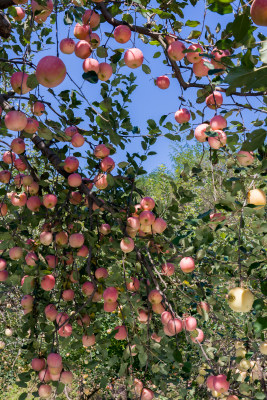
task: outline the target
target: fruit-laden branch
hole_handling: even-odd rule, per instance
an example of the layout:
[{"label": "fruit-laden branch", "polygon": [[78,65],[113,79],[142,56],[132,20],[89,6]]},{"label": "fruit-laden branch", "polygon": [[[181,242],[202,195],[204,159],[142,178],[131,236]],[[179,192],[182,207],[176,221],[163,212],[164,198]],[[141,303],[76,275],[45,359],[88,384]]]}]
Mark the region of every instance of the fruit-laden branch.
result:
[{"label": "fruit-laden branch", "polygon": [[6,39],[10,36],[11,32],[11,24],[6,15],[1,11],[0,12],[0,37]]},{"label": "fruit-laden branch", "polygon": [[[185,90],[191,87],[201,88],[205,88],[210,85],[208,84],[190,83],[186,82],[183,78],[179,67],[175,61],[169,58],[167,50],[167,44],[164,40],[164,34],[159,32],[154,32],[147,28],[142,26],[139,26],[127,23],[125,21],[121,21],[113,17],[107,9],[105,3],[101,1],[98,5],[101,10],[102,14],[108,23],[115,27],[121,25],[127,25],[132,32],[136,32],[150,37],[156,40],[160,43],[163,48],[166,57],[170,63],[176,77],[181,87]],[[267,91],[263,91],[259,92],[245,92],[247,93],[235,92],[231,93],[231,95],[242,96],[258,96],[267,94]],[[221,93],[227,90],[220,88]]]}]

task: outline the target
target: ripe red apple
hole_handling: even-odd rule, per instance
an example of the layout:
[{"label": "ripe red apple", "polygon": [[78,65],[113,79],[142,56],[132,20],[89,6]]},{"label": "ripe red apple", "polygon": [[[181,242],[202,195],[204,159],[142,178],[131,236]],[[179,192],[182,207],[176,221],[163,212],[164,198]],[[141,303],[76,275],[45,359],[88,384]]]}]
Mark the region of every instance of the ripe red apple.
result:
[{"label": "ripe red apple", "polygon": [[82,179],[80,175],[81,174],[75,173],[74,173],[68,176],[68,182],[69,186],[74,187],[79,187],[82,183]]},{"label": "ripe red apple", "polygon": [[155,289],[151,291],[150,292],[148,296],[148,299],[151,304],[157,304],[161,303],[162,299],[162,296],[158,290]]},{"label": "ripe red apple", "polygon": [[[195,64],[200,62],[202,58],[202,56],[200,56],[200,53],[203,53],[203,49],[201,45],[197,44],[193,44],[188,47],[188,50],[193,50],[193,52],[190,52],[186,53],[187,60],[191,63]],[[198,51],[199,50],[201,51]]]},{"label": "ripe red apple", "polygon": [[74,35],[77,39],[81,40],[85,40],[90,31],[90,29],[89,25],[82,25],[78,23],[77,23],[74,28]]},{"label": "ripe red apple", "polygon": [[26,204],[28,209],[33,212],[35,212],[39,211],[40,207],[42,204],[40,198],[37,196],[32,196],[30,197],[29,197]]},{"label": "ripe red apple", "polygon": [[25,15],[25,11],[20,7],[14,7],[14,8],[16,12],[16,16],[13,17],[15,21],[20,21],[24,19]]},{"label": "ripe red apple", "polygon": [[14,163],[14,162],[16,159],[16,154],[11,151],[6,151],[3,155],[2,160],[3,158],[3,160],[6,164],[10,164]]},{"label": "ripe red apple", "polygon": [[21,172],[26,170],[27,169],[27,165],[21,160],[20,159],[16,159],[14,163],[15,168],[19,171]]},{"label": "ripe red apple", "polygon": [[167,325],[167,328],[169,332],[173,335],[181,332],[183,328],[183,325],[181,320],[177,318],[173,318],[171,319],[170,319]]},{"label": "ripe red apple", "polygon": [[65,65],[61,59],[55,56],[44,56],[38,63],[36,69],[36,77],[39,83],[45,87],[49,88],[53,88],[57,86],[63,82],[66,76],[66,69]]},{"label": "ripe red apple", "polygon": [[222,393],[227,392],[230,386],[230,384],[227,380],[227,379],[226,375],[216,375],[218,376],[214,376],[213,383],[214,390],[220,393]]},{"label": "ripe red apple", "polygon": [[[14,131],[21,131],[26,127],[27,123],[27,118],[25,114],[23,112],[13,110],[15,111],[10,111],[6,114],[4,122],[7,129]],[[20,141],[24,143],[22,139],[18,138],[11,141],[15,143],[20,142]],[[11,148],[16,154],[20,154],[22,153],[17,153],[12,147],[12,142],[11,144]],[[26,149],[24,147],[24,149],[22,152]]]},{"label": "ripe red apple", "polygon": [[208,138],[208,142],[211,148],[215,149],[219,149],[220,147],[224,147],[226,144],[227,140],[227,136],[225,132],[220,130],[216,130],[217,136],[211,137]]},{"label": "ripe red apple", "polygon": [[172,276],[175,272],[175,265],[171,263],[166,263],[162,265],[162,274],[166,275],[167,276]]},{"label": "ripe red apple", "polygon": [[184,322],[185,329],[188,331],[194,331],[197,327],[197,320],[193,317],[189,316],[191,317],[187,317]]},{"label": "ripe red apple", "polygon": [[208,127],[208,124],[201,124],[196,127],[194,135],[197,140],[202,143],[206,141],[207,137],[208,137],[205,132],[207,127]]},{"label": "ripe red apple", "polygon": [[18,194],[16,193],[12,193],[11,197],[10,201],[11,200],[12,205],[19,207],[23,207],[26,203],[27,201],[27,197],[25,193],[23,192]]},{"label": "ripe red apple", "polygon": [[253,21],[256,25],[261,26],[267,26],[267,10],[266,12],[267,1],[265,0],[254,0],[251,6],[250,10],[250,14]]},{"label": "ripe red apple", "polygon": [[122,44],[126,43],[130,40],[131,36],[131,31],[129,27],[125,25],[120,25],[116,27],[114,31],[114,38],[118,43],[122,43]]},{"label": "ripe red apple", "polygon": [[46,291],[50,291],[54,288],[55,284],[55,277],[54,279],[53,275],[46,275],[42,278],[41,283],[41,285],[42,289]]},{"label": "ripe red apple", "polygon": [[104,235],[108,235],[111,231],[111,228],[109,224],[102,224],[99,229],[100,233]]},{"label": "ripe red apple", "polygon": [[144,58],[143,54],[141,50],[137,48],[131,48],[126,51],[124,57],[124,61],[127,67],[134,69],[140,67],[143,63]]},{"label": "ripe red apple", "polygon": [[47,364],[49,368],[58,368],[62,366],[62,358],[59,354],[55,353],[50,353],[47,357]]},{"label": "ripe red apple", "polygon": [[65,38],[61,40],[60,45],[60,49],[62,53],[67,54],[72,54],[74,52],[75,46],[75,41],[73,39],[69,38]]},{"label": "ripe red apple", "polygon": [[52,209],[50,208],[54,208],[57,203],[57,196],[52,194],[46,194],[43,198],[43,205],[47,208]]},{"label": "ripe red apple", "polygon": [[153,312],[154,312],[161,315],[165,310],[164,306],[160,303],[158,304],[152,304],[152,308]]},{"label": "ripe red apple", "polygon": [[46,398],[50,397],[52,393],[52,389],[50,385],[46,384],[41,384],[38,390],[39,397],[42,398]]},{"label": "ripe red apple", "polygon": [[71,235],[70,234],[69,241],[69,245],[73,248],[80,248],[84,243],[84,238],[83,234],[79,233],[75,233]]},{"label": "ripe red apple", "polygon": [[83,68],[84,72],[87,72],[92,71],[96,72],[97,75],[99,71],[99,62],[96,60],[92,58],[88,58],[84,60],[83,64]]},{"label": "ripe red apple", "polygon": [[102,190],[106,189],[108,185],[107,179],[107,175],[103,174],[98,174],[94,179],[94,183],[97,188],[97,189]]},{"label": "ripe red apple", "polygon": [[88,327],[90,324],[90,318],[88,314],[83,315],[80,319],[79,317],[77,320],[77,323],[79,326],[83,326]]},{"label": "ripe red apple", "polygon": [[103,158],[109,156],[110,152],[109,148],[107,148],[105,144],[100,144],[96,146],[94,150],[94,154],[96,158]]},{"label": "ripe red apple", "polygon": [[18,93],[19,94],[25,94],[32,90],[31,88],[27,86],[27,80],[29,76],[27,73],[20,71],[13,73],[10,80],[10,83],[14,92]]},{"label": "ripe red apple", "polygon": [[104,62],[99,64],[99,70],[97,75],[98,75],[99,80],[104,81],[105,81],[109,80],[112,75],[113,71],[111,65],[110,65],[107,63]]},{"label": "ripe red apple", "polygon": [[166,41],[168,45],[169,45],[177,40],[177,37],[173,35],[174,36],[166,35],[165,38]]},{"label": "ripe red apple", "polygon": [[55,305],[51,304],[50,304],[45,307],[45,315],[47,319],[51,321],[55,321],[58,314]]},{"label": "ripe red apple", "polygon": [[16,154],[22,154],[25,150],[25,142],[20,138],[15,138],[17,139],[13,139],[11,143],[11,148],[14,152]]},{"label": "ripe red apple", "polygon": [[80,246],[82,247],[78,250],[77,255],[78,256],[86,258],[88,256],[89,252],[89,250],[87,246],[83,245],[84,246]]},{"label": "ripe red apple", "polygon": [[39,102],[35,102],[32,107],[32,111],[34,115],[39,116],[41,116],[45,111],[45,105],[43,103]]},{"label": "ripe red apple", "polygon": [[11,176],[11,172],[7,170],[2,170],[4,171],[0,171],[0,181],[1,183],[5,183],[6,184],[10,182]]},{"label": "ripe red apple", "polygon": [[240,165],[245,167],[251,165],[254,161],[254,157],[252,152],[244,151],[243,152],[242,150],[237,153],[237,160]]},{"label": "ripe red apple", "polygon": [[51,232],[47,232],[45,231],[40,234],[40,240],[41,244],[46,245],[44,246],[48,246],[52,243],[53,239],[53,236]]},{"label": "ripe red apple", "polygon": [[62,232],[58,232],[55,237],[55,241],[58,245],[62,245],[63,246],[67,244],[68,242],[68,233],[64,231],[60,231]]},{"label": "ripe red apple", "polygon": [[25,295],[21,300],[21,304],[22,308],[27,309],[28,309],[32,310],[33,306],[34,299],[33,296],[29,295]]},{"label": "ripe red apple", "polygon": [[155,201],[150,197],[145,197],[141,200],[140,205],[137,205],[136,204],[137,209],[140,209],[140,207],[141,206],[142,209],[145,210],[152,211],[155,206]]},{"label": "ripe red apple", "polygon": [[51,377],[48,369],[44,369],[40,371],[39,374],[39,378],[41,382],[49,382],[51,379]]},{"label": "ripe red apple", "polygon": [[117,331],[117,332],[114,337],[117,340],[125,340],[127,337],[127,330],[125,326],[123,325],[120,326],[117,326],[113,329]]},{"label": "ripe red apple", "polygon": [[140,287],[140,283],[138,279],[134,277],[131,277],[131,281],[126,283],[127,290],[131,291],[132,292],[138,291]]},{"label": "ripe red apple", "polygon": [[56,318],[56,322],[58,326],[60,326],[67,322],[69,318],[68,314],[64,312],[61,312],[57,314]]},{"label": "ripe red apple", "polygon": [[180,266],[181,270],[185,273],[189,273],[193,271],[195,268],[195,263],[192,257],[183,257],[180,262]]},{"label": "ripe red apple", "polygon": [[110,172],[115,168],[115,164],[114,160],[110,157],[106,157],[102,159],[100,163],[101,170],[104,172]]},{"label": "ripe red apple", "polygon": [[45,359],[41,358],[33,358],[31,362],[32,369],[36,371],[39,371],[45,368]]},{"label": "ripe red apple", "polygon": [[83,346],[87,347],[92,346],[96,343],[95,335],[93,334],[94,335],[86,336],[88,335],[83,335],[82,340]]},{"label": "ripe red apple", "polygon": [[213,93],[208,96],[207,95],[206,101],[206,105],[211,109],[215,109],[220,107],[223,103],[223,98],[222,94],[218,91],[214,91]]},{"label": "ripe red apple", "polygon": [[135,378],[134,381],[134,386],[135,394],[140,397],[141,395],[142,390],[143,388],[143,384],[139,379]]},{"label": "ripe red apple", "polygon": [[[102,268],[97,268],[95,272],[95,276],[97,280],[102,279],[106,279],[108,276],[108,272],[106,268],[100,267]],[[105,298],[104,299],[106,302]]]},{"label": "ripe red apple", "polygon": [[71,289],[67,289],[63,291],[62,294],[62,299],[65,301],[73,301],[75,294],[75,292]]},{"label": "ripe red apple", "polygon": [[186,48],[184,44],[181,42],[177,40],[173,42],[168,46],[168,50],[167,51],[170,58],[175,61],[179,61],[183,59],[185,57],[185,53],[182,52],[186,49]]},{"label": "ripe red apple", "polygon": [[69,384],[71,384],[73,380],[73,375],[71,371],[63,371],[61,374],[60,378],[60,382],[61,382],[66,385]]},{"label": "ripe red apple", "polygon": [[196,77],[203,77],[208,75],[209,68],[203,63],[209,60],[205,59],[202,59],[198,62],[193,64],[193,73],[194,73]]},{"label": "ripe red apple", "polygon": [[170,82],[169,78],[165,75],[157,77],[156,82],[156,86],[157,86],[161,89],[166,89],[170,86]]},{"label": "ripe red apple", "polygon": [[210,311],[210,307],[208,303],[203,301],[202,301],[198,303],[197,308],[197,312],[201,315],[203,315],[202,309],[203,310],[208,313]]},{"label": "ripe red apple", "polygon": [[104,311],[107,312],[111,312],[115,311],[118,306],[118,303],[116,302],[112,303],[108,302],[104,302]]},{"label": "ripe red apple", "polygon": [[97,27],[100,23],[100,18],[99,14],[98,14],[92,10],[86,10],[84,14],[83,15],[82,19],[83,23],[88,25],[93,29]]},{"label": "ripe red apple", "polygon": [[25,257],[26,264],[30,266],[36,266],[36,261],[38,261],[38,257],[35,252],[29,252]]},{"label": "ripe red apple", "polygon": [[9,257],[13,260],[19,260],[23,255],[23,251],[21,247],[14,247],[9,250]]},{"label": "ripe red apple", "polygon": [[129,252],[133,251],[135,244],[134,246],[134,242],[132,238],[126,237],[125,238],[121,240],[120,245],[121,250],[125,253],[129,253]]},{"label": "ripe red apple", "polygon": [[185,108],[182,108],[175,112],[175,118],[176,122],[181,123],[179,124],[185,123],[189,121],[191,116],[189,111]]},{"label": "ripe red apple", "polygon": [[160,342],[162,339],[163,338],[159,336],[154,332],[153,334],[152,332],[151,339],[158,343],[160,343]]},{"label": "ripe red apple", "polygon": [[82,286],[82,291],[84,295],[88,297],[91,296],[94,291],[94,286],[92,282],[86,281],[88,282],[85,282]]},{"label": "ripe red apple", "polygon": [[227,126],[227,122],[225,118],[223,116],[219,115],[215,115],[210,121],[210,125],[211,129],[215,131],[217,130],[221,130],[226,128]]},{"label": "ripe red apple", "polygon": [[8,278],[8,271],[6,270],[2,270],[4,271],[0,271],[0,282],[5,282]]},{"label": "ripe red apple", "polygon": [[56,267],[58,262],[58,258],[54,255],[47,255],[45,258],[46,262],[47,261],[49,269],[50,268],[54,268]]},{"label": "ripe red apple", "polygon": [[79,162],[77,158],[72,156],[70,156],[66,158],[64,162],[64,166],[63,167],[66,172],[71,173],[75,172],[79,167]]},{"label": "ripe red apple", "polygon": [[75,133],[72,137],[71,142],[72,145],[77,148],[83,146],[83,145],[85,142],[85,140],[83,136],[79,133]]},{"label": "ripe red apple", "polygon": [[86,59],[87,58],[91,55],[92,51],[90,46],[88,42],[85,40],[81,40],[77,43],[76,43],[74,51],[76,56],[82,59]]},{"label": "ripe red apple", "polygon": [[197,337],[191,336],[190,335],[191,340],[195,343],[197,343],[197,341],[201,343],[204,339],[204,334],[202,330],[197,328],[196,329],[196,330],[198,333]]},{"label": "ripe red apple", "polygon": [[[78,131],[76,127],[74,126],[70,126],[65,129],[65,134],[68,136],[73,137],[77,132],[78,134]],[[68,156],[67,158],[69,158]]]},{"label": "ripe red apple", "polygon": [[143,388],[141,396],[141,399],[139,400],[150,400],[154,399],[154,392],[152,390],[145,388]]},{"label": "ripe red apple", "polygon": [[116,288],[114,287],[108,287],[108,288],[104,290],[103,294],[103,298],[105,302],[108,302],[113,303],[117,301],[118,297],[118,292]]},{"label": "ripe red apple", "polygon": [[70,201],[71,204],[76,205],[80,204],[81,203],[83,198],[81,193],[77,191],[75,192],[71,192],[69,201]]},{"label": "ripe red apple", "polygon": [[144,226],[150,226],[154,223],[155,219],[155,215],[151,211],[145,210],[144,212],[143,210],[139,216],[140,224],[142,225],[141,229],[143,230]]},{"label": "ripe red apple", "polygon": [[161,321],[164,326],[167,326],[169,321],[173,318],[171,313],[167,311],[164,311],[161,315]]},{"label": "ripe red apple", "polygon": [[0,258],[0,271],[2,271],[6,269],[7,264],[6,260],[5,260],[2,258]]},{"label": "ripe red apple", "polygon": [[4,203],[0,203],[0,215],[4,217],[4,215],[5,217],[8,211],[7,205]]},{"label": "ripe red apple", "polygon": [[[34,15],[34,18],[37,23],[42,23],[46,21],[46,20],[53,10],[53,1],[51,0],[47,0],[45,5],[37,3],[35,0],[31,0],[32,11]],[[37,14],[36,12],[37,10]]]}]

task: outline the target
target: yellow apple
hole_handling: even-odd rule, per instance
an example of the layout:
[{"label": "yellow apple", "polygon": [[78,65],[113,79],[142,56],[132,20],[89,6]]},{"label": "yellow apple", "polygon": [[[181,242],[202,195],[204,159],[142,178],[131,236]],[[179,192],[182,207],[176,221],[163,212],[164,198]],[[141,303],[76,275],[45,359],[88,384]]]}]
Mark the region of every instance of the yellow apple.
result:
[{"label": "yellow apple", "polygon": [[231,289],[228,294],[228,302],[229,306],[233,311],[240,312],[248,312],[251,310],[254,300],[254,296],[250,290],[238,287]]},{"label": "yellow apple", "polygon": [[263,355],[267,355],[267,342],[262,342],[259,347],[259,350]]},{"label": "yellow apple", "polygon": [[264,191],[260,189],[253,189],[248,192],[247,199],[247,203],[259,206],[255,209],[259,209],[265,206],[266,204],[266,195]]},{"label": "yellow apple", "polygon": [[244,358],[246,354],[246,350],[242,347],[238,347],[236,350],[236,357],[240,357]]},{"label": "yellow apple", "polygon": [[196,379],[196,382],[200,385],[202,385],[205,381],[205,380],[204,376],[200,375],[198,375]]},{"label": "yellow apple", "polygon": [[250,367],[250,361],[245,359],[242,359],[239,364],[238,367],[239,370],[243,372],[246,372]]}]

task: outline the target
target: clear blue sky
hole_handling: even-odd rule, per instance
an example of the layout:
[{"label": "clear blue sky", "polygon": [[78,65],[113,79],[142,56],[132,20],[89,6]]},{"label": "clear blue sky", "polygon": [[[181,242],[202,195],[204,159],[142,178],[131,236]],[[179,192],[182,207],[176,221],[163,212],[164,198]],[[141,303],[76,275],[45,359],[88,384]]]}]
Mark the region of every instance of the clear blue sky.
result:
[{"label": "clear blue sky", "polygon": [[[141,133],[146,134],[146,120],[150,118],[154,119],[158,121],[161,115],[165,114],[173,113],[178,110],[180,106],[180,101],[178,98],[181,94],[180,86],[177,80],[171,77],[171,84],[168,90],[161,90],[154,85],[153,79],[160,75],[171,73],[171,69],[162,63],[163,57],[156,59],[153,58],[153,54],[162,48],[156,46],[146,45],[137,36],[134,44],[142,50],[146,59],[144,63],[149,65],[152,71],[151,75],[147,75],[139,68],[135,70],[131,70],[126,66],[122,68],[127,73],[133,71],[137,76],[137,84],[139,85],[132,96],[132,103],[130,106],[130,112],[133,125],[138,125],[141,129]],[[149,172],[153,170],[160,165],[164,164],[171,169],[171,162],[170,158],[171,148],[174,143],[165,138],[159,138],[153,149],[158,154],[151,157],[144,165],[145,169]],[[184,22],[188,19],[200,21],[200,25],[195,28],[183,27],[182,36],[185,39],[193,28],[201,31],[204,12],[204,1],[200,1],[195,8],[190,5],[186,7]],[[74,55],[65,55],[60,52],[60,56],[65,63],[68,72],[80,86],[82,82],[82,65],[83,61]],[[215,27],[219,22],[223,28],[225,24],[232,20],[232,14],[223,16],[208,11],[204,24],[209,26],[211,31],[215,33]],[[90,102],[99,99],[100,81],[96,85],[85,82],[83,88]],[[63,14],[59,14],[59,41],[67,36],[69,27],[63,24]],[[47,50],[36,55],[34,59],[35,64],[45,55],[56,55],[56,47],[50,45]],[[106,23],[101,25],[97,32],[102,39],[101,44],[106,41],[105,31],[112,32],[112,27]],[[72,84],[67,77],[59,87],[55,88],[55,92],[60,92],[61,90],[74,88]],[[193,88],[186,91],[184,95],[186,99],[190,99],[193,104],[196,98],[196,92]],[[135,139],[130,147],[130,151],[141,152],[140,139]],[[124,45],[119,45],[111,38],[108,44],[113,48],[125,47],[126,49],[134,46],[129,42]],[[115,161],[124,161],[124,155],[120,149],[114,157]],[[168,120],[175,123],[174,116],[175,115],[171,114]],[[210,118],[215,114],[210,109],[207,114]],[[201,79],[201,82],[208,83],[207,77]],[[86,129],[86,116],[85,121],[80,127]],[[193,123],[201,123],[200,116]],[[41,87],[41,93],[45,94],[46,88]],[[194,140],[187,143],[189,146],[194,145]],[[182,144],[177,143],[180,146],[187,144],[185,139]],[[207,44],[202,33],[201,39]],[[70,31],[72,35],[74,23]],[[220,32],[217,38],[220,39]],[[109,51],[109,55],[114,54]],[[53,118],[52,114],[48,115]],[[100,59],[100,62],[105,60]]]}]

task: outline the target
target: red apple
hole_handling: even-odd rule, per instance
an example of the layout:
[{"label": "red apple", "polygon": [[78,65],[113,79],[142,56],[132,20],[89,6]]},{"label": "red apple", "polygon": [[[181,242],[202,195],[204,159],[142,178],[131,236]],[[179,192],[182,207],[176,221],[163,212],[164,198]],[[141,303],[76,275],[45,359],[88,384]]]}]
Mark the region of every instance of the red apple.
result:
[{"label": "red apple", "polygon": [[171,59],[175,61],[179,61],[183,59],[185,57],[185,53],[182,52],[186,49],[186,48],[184,44],[181,42],[177,40],[173,42],[168,46],[168,54]]},{"label": "red apple", "polygon": [[69,38],[65,38],[61,40],[60,45],[60,49],[62,53],[67,54],[72,54],[74,52],[75,46],[75,41],[73,39]]},{"label": "red apple", "polygon": [[[6,115],[4,120],[6,128],[13,131],[21,131],[26,127],[27,123],[27,118],[25,114],[23,112],[19,111],[9,111]],[[12,143],[22,142],[24,143],[22,139],[21,138],[17,138],[12,141],[11,145],[11,149],[17,154],[21,154],[22,153],[17,153],[12,147]],[[22,152],[26,149],[24,147],[24,149]]]},{"label": "red apple", "polygon": [[38,63],[36,69],[36,77],[39,83],[45,87],[49,88],[53,88],[57,86],[63,82],[66,76],[66,69],[65,65],[61,59],[55,56],[44,56]]},{"label": "red apple", "polygon": [[170,82],[169,78],[165,75],[157,77],[156,82],[156,86],[157,86],[161,89],[166,89],[170,86]]},{"label": "red apple", "polygon": [[175,116],[175,118],[176,122],[181,123],[179,124],[185,123],[189,121],[191,116],[189,111],[185,108],[183,108],[176,111]]},{"label": "red apple", "polygon": [[142,65],[144,58],[143,54],[141,50],[137,48],[132,48],[130,49],[129,49],[125,52],[124,59],[125,64],[130,68],[134,69],[139,67]]},{"label": "red apple", "polygon": [[118,43],[122,43],[122,44],[126,43],[130,40],[131,36],[131,31],[129,27],[125,25],[120,25],[116,27],[114,31],[114,38]]}]

